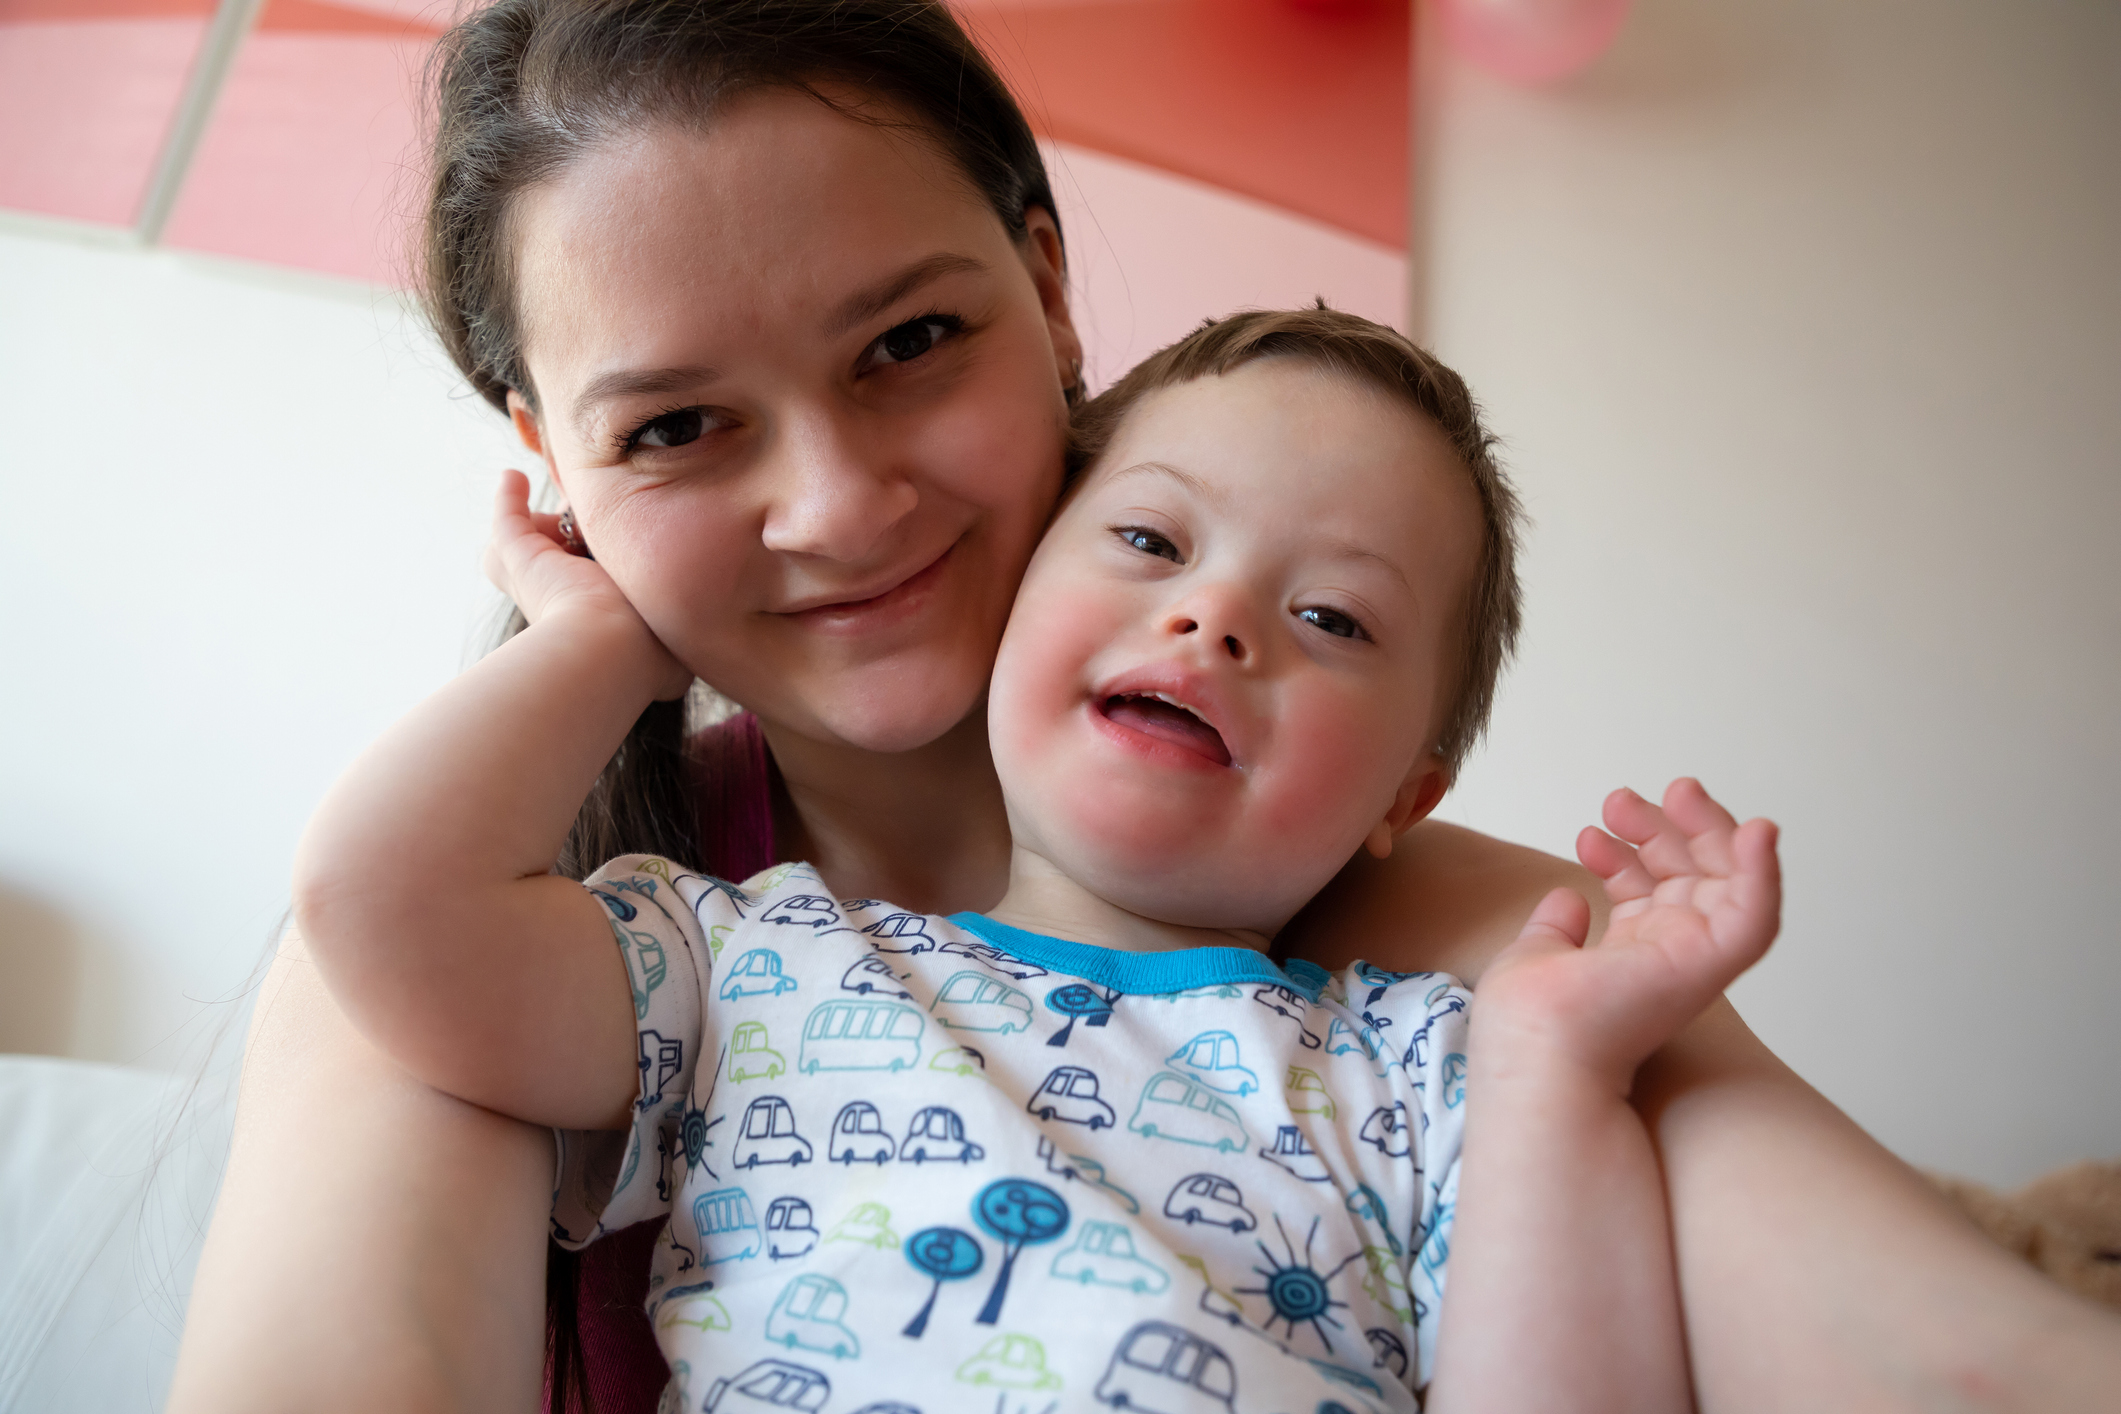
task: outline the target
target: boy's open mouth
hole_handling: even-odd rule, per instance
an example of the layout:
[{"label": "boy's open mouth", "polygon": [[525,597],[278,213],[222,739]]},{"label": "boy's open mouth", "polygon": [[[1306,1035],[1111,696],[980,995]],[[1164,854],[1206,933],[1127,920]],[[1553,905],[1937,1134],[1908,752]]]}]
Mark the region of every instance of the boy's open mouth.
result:
[{"label": "boy's open mouth", "polygon": [[1230,765],[1231,757],[1220,733],[1189,709],[1160,693],[1117,693],[1102,700],[1101,711],[1109,720],[1142,734],[1192,752],[1222,766]]}]

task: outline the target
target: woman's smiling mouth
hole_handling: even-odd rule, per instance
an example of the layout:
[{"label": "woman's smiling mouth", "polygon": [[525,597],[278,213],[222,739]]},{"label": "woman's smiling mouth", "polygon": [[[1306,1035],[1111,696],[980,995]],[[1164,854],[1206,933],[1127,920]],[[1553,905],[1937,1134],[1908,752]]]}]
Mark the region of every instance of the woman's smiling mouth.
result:
[{"label": "woman's smiling mouth", "polygon": [[961,541],[955,541],[932,561],[900,581],[867,597],[853,597],[812,604],[808,607],[781,611],[782,615],[817,630],[829,632],[866,632],[905,617],[928,597],[928,592],[939,582]]}]

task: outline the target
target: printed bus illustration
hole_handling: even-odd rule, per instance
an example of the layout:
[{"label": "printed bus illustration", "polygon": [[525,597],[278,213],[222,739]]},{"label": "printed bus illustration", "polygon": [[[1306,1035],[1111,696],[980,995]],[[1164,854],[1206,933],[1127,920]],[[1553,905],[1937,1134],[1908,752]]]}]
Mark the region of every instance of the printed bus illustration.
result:
[{"label": "printed bus illustration", "polygon": [[1027,1103],[1027,1111],[1046,1119],[1086,1125],[1093,1130],[1110,1126],[1116,1122],[1115,1112],[1099,1095],[1098,1079],[1092,1071],[1078,1066],[1062,1066],[1053,1070]]},{"label": "printed bus illustration", "polygon": [[752,1411],[793,1410],[805,1414],[817,1414],[832,1391],[829,1381],[820,1372],[782,1360],[768,1359],[754,1363],[736,1375],[713,1382],[702,1407],[703,1414],[748,1414]]},{"label": "printed bus illustration", "polygon": [[1217,1091],[1242,1097],[1260,1089],[1257,1074],[1241,1064],[1237,1039],[1227,1029],[1200,1033],[1167,1059],[1174,1068],[1190,1073],[1200,1083]]},{"label": "printed bus illustration", "polygon": [[798,1197],[784,1196],[772,1201],[768,1207],[764,1224],[769,1258],[774,1260],[791,1259],[804,1256],[814,1248],[819,1238],[810,1204]]},{"label": "printed bus illustration", "polygon": [[1214,1147],[1223,1152],[1243,1152],[1251,1142],[1234,1108],[1205,1087],[1168,1070],[1150,1078],[1127,1128],[1148,1138],[1162,1138],[1190,1144]]},{"label": "printed bus illustration", "polygon": [[1235,1235],[1258,1227],[1258,1218],[1245,1206],[1243,1194],[1236,1183],[1212,1173],[1197,1173],[1180,1180],[1172,1189],[1163,1206],[1164,1216],[1181,1219],[1189,1224],[1204,1223],[1228,1228]]},{"label": "printed bus illustration", "polygon": [[[1027,994],[988,975],[968,969],[955,973],[944,984],[929,1011],[936,1013],[939,1024],[956,1030],[1007,1033],[1029,1029],[1031,1022],[1031,1005]],[[939,1010],[948,1003],[953,1010],[946,1014]]]},{"label": "printed bus illustration", "polygon": [[826,1001],[811,1010],[804,1025],[798,1065],[808,1075],[822,1070],[904,1070],[918,1062],[925,1023],[920,1013],[906,1004],[879,998],[849,998]]},{"label": "printed bus illustration", "polygon": [[1059,1279],[1124,1288],[1139,1294],[1157,1294],[1169,1288],[1169,1274],[1137,1254],[1131,1232],[1122,1223],[1091,1221],[1082,1224],[1072,1245],[1055,1257],[1049,1273]]},{"label": "printed bus illustration", "polygon": [[1136,1325],[1122,1337],[1095,1392],[1098,1399],[1108,1405],[1155,1414],[1176,1414],[1199,1407],[1196,1396],[1204,1396],[1231,1411],[1237,1386],[1234,1368],[1222,1348],[1166,1321],[1148,1321]]},{"label": "printed bus illustration", "polygon": [[848,1293],[838,1281],[813,1273],[795,1277],[782,1291],[766,1320],[766,1338],[792,1348],[801,1348],[831,1355],[839,1360],[859,1357],[860,1339],[842,1321],[848,1302]]},{"label": "printed bus illustration", "polygon": [[761,1163],[799,1165],[812,1159],[812,1146],[796,1130],[793,1110],[785,1099],[778,1096],[766,1096],[751,1102],[744,1114],[731,1154],[731,1165],[740,1168],[755,1168]]},{"label": "printed bus illustration", "polygon": [[746,951],[725,971],[725,979],[717,990],[721,1000],[732,1000],[751,995],[774,995],[798,989],[796,978],[784,976],[780,955],[772,949],[760,948]]},{"label": "printed bus illustration", "polygon": [[752,1204],[742,1188],[728,1187],[699,1195],[693,1201],[692,1214],[701,1242],[701,1263],[707,1265],[752,1258],[762,1250],[763,1238]]},{"label": "printed bus illustration", "polygon": [[858,1161],[882,1164],[893,1158],[895,1151],[893,1140],[883,1127],[880,1115],[875,1106],[865,1101],[853,1101],[842,1107],[835,1119],[828,1145],[828,1160],[850,1165]]}]

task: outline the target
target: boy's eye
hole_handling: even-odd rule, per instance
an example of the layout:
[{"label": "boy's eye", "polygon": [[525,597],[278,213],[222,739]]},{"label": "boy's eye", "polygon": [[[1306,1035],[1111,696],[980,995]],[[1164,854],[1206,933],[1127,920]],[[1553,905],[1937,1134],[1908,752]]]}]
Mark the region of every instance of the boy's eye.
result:
[{"label": "boy's eye", "polygon": [[1308,607],[1298,611],[1299,618],[1331,635],[1348,638],[1368,638],[1360,624],[1350,616],[1333,609],[1322,607]]},{"label": "boy's eye", "polygon": [[1143,553],[1170,560],[1175,563],[1183,563],[1175,545],[1166,537],[1154,531],[1138,527],[1121,527],[1114,532],[1132,548]]},{"label": "boy's eye", "polygon": [[953,315],[929,314],[886,330],[872,345],[864,362],[870,366],[911,362],[928,353],[962,329],[964,321]]},{"label": "boy's eye", "polygon": [[628,439],[629,447],[644,446],[662,448],[679,447],[698,440],[705,433],[707,416],[703,409],[687,408],[661,414],[642,424]]}]

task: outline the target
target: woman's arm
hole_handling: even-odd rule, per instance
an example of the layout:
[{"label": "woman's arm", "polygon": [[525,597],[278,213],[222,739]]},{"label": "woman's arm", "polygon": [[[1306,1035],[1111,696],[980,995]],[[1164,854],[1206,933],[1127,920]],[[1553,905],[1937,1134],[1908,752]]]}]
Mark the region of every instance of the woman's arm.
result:
[{"label": "woman's arm", "polygon": [[[1707,1412],[1802,1408],[2079,1410],[2098,1407],[2121,1387],[2121,1320],[2066,1293],[1986,1240],[1922,1180],[1784,1066],[1747,1029],[1727,1002],[1720,1002],[1644,1066],[1633,1094],[1664,1162],[1697,1397]],[[1449,825],[1427,821],[1405,834],[1388,860],[1359,857],[1285,932],[1292,953],[1335,968],[1364,955],[1392,969],[1442,969],[1474,982],[1552,886],[1574,887],[1593,903],[1595,941],[1607,916],[1594,875],[1567,861]]]},{"label": "woman's arm", "polygon": [[171,1414],[308,1414],[314,1411],[523,1411],[537,1408],[544,1335],[544,1272],[553,1157],[550,1134],[437,1093],[396,1068],[357,1033],[325,992],[298,937],[289,934],[261,988],[247,1046],[233,1146],[194,1286],[168,1409]]}]

